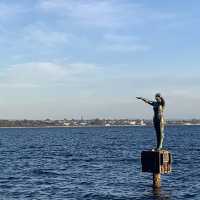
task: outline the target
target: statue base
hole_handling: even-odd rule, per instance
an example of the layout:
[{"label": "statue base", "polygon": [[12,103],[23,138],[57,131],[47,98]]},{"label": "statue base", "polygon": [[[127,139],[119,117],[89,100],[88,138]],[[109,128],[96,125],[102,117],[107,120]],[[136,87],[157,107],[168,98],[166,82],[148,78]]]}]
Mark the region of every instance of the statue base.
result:
[{"label": "statue base", "polygon": [[155,188],[159,188],[161,185],[161,174],[165,174],[170,173],[172,169],[171,165],[172,161],[172,156],[170,152],[166,150],[158,150],[154,149],[152,150],[142,151],[141,155],[142,171],[142,172],[146,172],[153,173],[153,187]]},{"label": "statue base", "polygon": [[142,172],[159,173],[163,174],[170,173],[171,171],[172,156],[170,152],[166,150],[145,150],[147,151],[142,151],[141,155],[142,171]]}]

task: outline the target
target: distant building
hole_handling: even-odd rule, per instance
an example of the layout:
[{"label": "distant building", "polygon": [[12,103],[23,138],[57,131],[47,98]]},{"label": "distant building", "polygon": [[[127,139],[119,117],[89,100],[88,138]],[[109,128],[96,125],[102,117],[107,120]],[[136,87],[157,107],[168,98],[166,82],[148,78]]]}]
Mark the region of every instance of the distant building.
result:
[{"label": "distant building", "polygon": [[192,125],[192,123],[191,123],[187,122],[189,123],[185,123],[182,125]]},{"label": "distant building", "polygon": [[130,121],[129,124],[132,125],[136,125],[136,121]]},{"label": "distant building", "polygon": [[82,126],[86,126],[88,124],[85,122],[81,122],[80,125]]},{"label": "distant building", "polygon": [[144,120],[141,120],[139,124],[139,125],[143,126],[147,125],[144,123]]},{"label": "distant building", "polygon": [[70,123],[66,122],[62,125],[66,126],[70,126]]}]

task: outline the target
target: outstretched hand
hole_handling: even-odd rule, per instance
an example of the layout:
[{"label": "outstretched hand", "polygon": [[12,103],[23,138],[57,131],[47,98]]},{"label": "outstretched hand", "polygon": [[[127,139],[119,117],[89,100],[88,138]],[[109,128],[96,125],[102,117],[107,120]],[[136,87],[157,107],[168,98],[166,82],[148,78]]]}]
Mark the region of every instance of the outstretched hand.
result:
[{"label": "outstretched hand", "polygon": [[142,97],[136,97],[136,98],[145,102],[146,103],[148,103],[148,100]]}]

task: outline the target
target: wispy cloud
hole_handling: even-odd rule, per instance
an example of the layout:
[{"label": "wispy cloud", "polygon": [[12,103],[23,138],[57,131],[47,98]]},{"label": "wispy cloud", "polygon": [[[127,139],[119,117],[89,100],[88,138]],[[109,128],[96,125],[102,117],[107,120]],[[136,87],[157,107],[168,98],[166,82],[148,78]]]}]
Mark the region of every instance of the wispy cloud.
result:
[{"label": "wispy cloud", "polygon": [[64,46],[65,45],[70,42],[71,35],[64,32],[53,31],[49,30],[45,30],[45,28],[40,26],[36,26],[30,25],[32,26],[27,26],[23,31],[24,38],[23,39],[28,43],[36,45],[44,45],[48,47],[50,47],[60,45]]},{"label": "wispy cloud", "polygon": [[136,52],[141,52],[148,51],[150,48],[151,47],[143,43],[143,42],[139,37],[127,35],[117,34],[105,34],[104,37],[104,41],[101,46],[101,49],[104,51],[122,52],[128,53],[127,52],[133,53]]},{"label": "wispy cloud", "polygon": [[62,64],[64,65],[54,63],[46,62],[35,62],[33,63],[29,63],[17,64],[5,69],[1,71],[0,76],[1,77],[0,84],[1,87],[25,88],[43,87],[45,86],[47,87],[51,87],[51,85],[60,84],[70,84],[74,82],[75,81],[80,81],[85,78],[85,75],[88,79],[88,74],[91,74],[96,72],[97,68],[95,65],[89,64],[76,63],[70,64]]},{"label": "wispy cloud", "polygon": [[[132,114],[138,107],[134,101],[136,95],[153,96],[158,91],[169,98],[183,100],[185,104],[193,98],[198,99],[199,82],[198,57],[198,31],[197,23],[199,15],[197,4],[184,3],[180,8],[178,1],[164,3],[142,1],[124,0],[41,0],[34,1],[16,0],[10,1],[2,0],[0,4],[0,52],[1,56],[0,71],[0,85],[4,102],[1,107],[10,109],[7,103],[13,104],[13,99],[21,103],[21,110],[27,101],[31,100],[33,108],[28,105],[31,115],[35,111],[34,107],[38,107],[36,117],[45,104],[48,114],[54,105],[62,111],[62,117],[67,112],[62,109],[65,105],[67,111],[79,113],[81,109],[86,112],[90,110],[94,117],[98,113],[110,113],[121,114],[123,107],[126,113]],[[189,18],[185,13],[190,12],[187,6],[195,7],[196,14],[192,13]],[[185,24],[193,37],[188,38],[189,34],[185,32]],[[49,97],[55,98],[54,103],[50,102]],[[42,101],[46,103],[39,107]],[[18,108],[17,112],[24,114]],[[178,27],[177,22],[182,22]],[[182,17],[176,17],[181,13]],[[117,113],[112,110],[118,109]],[[138,110],[137,114],[142,112]],[[172,103],[173,107],[177,106]],[[133,107],[131,112],[132,102]]]},{"label": "wispy cloud", "polygon": [[107,1],[62,1],[64,0],[52,1],[47,0],[45,1],[41,1],[40,4],[40,8],[45,12],[51,12],[59,16],[63,16],[67,19],[71,18],[74,22],[75,23],[82,23],[87,25],[102,26],[112,26],[114,22],[114,18],[113,17],[114,13],[114,9],[112,7],[112,3]]},{"label": "wispy cloud", "polygon": [[138,52],[142,52],[147,51],[151,48],[149,46],[140,44],[128,44],[130,45],[122,44],[110,44],[108,45],[109,44],[102,46],[102,50],[105,51],[121,52],[127,53],[127,52],[131,53]]},{"label": "wispy cloud", "polygon": [[[39,2],[37,9],[41,11],[40,12],[46,15],[53,16],[60,23],[62,27],[67,26],[72,28],[65,31],[69,31],[70,30],[74,37],[74,40],[69,40],[74,42],[75,44],[78,43],[78,38],[80,37],[84,38],[85,36],[88,40],[87,47],[93,47],[92,43],[96,43],[94,46],[101,51],[107,51],[123,53],[145,52],[151,49],[153,47],[146,42],[148,41],[144,41],[140,34],[136,31],[145,26],[149,26],[156,23],[162,23],[166,26],[166,21],[172,21],[176,16],[174,13],[164,12],[146,7],[144,4],[131,1],[116,1],[112,0],[108,1],[102,0],[104,1],[90,0],[84,1],[76,0],[78,1],[68,0],[67,1],[61,0],[54,1],[50,0],[43,0]],[[97,34],[92,35],[93,31]],[[99,40],[96,39],[98,34]],[[86,34],[84,30],[88,30]],[[132,33],[133,32],[130,36],[130,29]]]},{"label": "wispy cloud", "polygon": [[102,0],[104,1],[95,1],[97,0],[91,1],[92,0],[86,1],[79,1],[67,0],[69,1],[59,0],[56,1],[46,0],[45,1],[41,0],[39,6],[39,8],[45,12],[50,12],[63,17],[64,15],[66,19],[70,18],[72,19],[77,23],[82,23],[86,25],[90,25],[104,27],[121,27],[129,24],[135,25],[143,23],[146,21],[155,20],[168,20],[174,18],[175,15],[171,13],[163,13],[153,10],[146,8],[141,4],[129,1],[117,1],[112,0],[108,1]]},{"label": "wispy cloud", "polygon": [[99,62],[102,53],[107,54],[108,51],[115,53],[125,53],[146,52],[153,48],[144,38],[140,32],[140,28],[145,25],[154,24],[158,21],[163,22],[173,19],[174,15],[170,13],[163,13],[155,9],[151,9],[140,3],[136,3],[132,1],[116,1],[112,0],[108,1],[86,0],[88,1],[76,0],[39,0],[26,3],[26,1],[12,3],[0,3],[0,7],[4,16],[10,15],[15,17],[11,20],[12,24],[6,22],[0,26],[0,30],[2,34],[0,41],[1,45],[6,46],[5,50],[1,50],[3,55],[4,53],[10,57],[21,57],[21,62],[24,62],[23,58],[26,58],[26,62],[30,62],[35,59],[38,60],[50,60],[51,57],[72,57],[74,62],[83,62],[84,59],[90,60],[91,58],[87,52],[92,52],[96,58],[96,63]]},{"label": "wispy cloud", "polygon": [[137,36],[129,35],[121,34],[117,33],[119,34],[113,33],[107,33],[103,36],[104,38],[107,42],[118,42],[125,43],[136,42],[142,40]]},{"label": "wispy cloud", "polygon": [[15,16],[16,15],[20,13],[24,13],[25,11],[21,5],[17,4],[13,3],[15,4],[9,4],[1,2],[0,5],[0,11],[1,9],[0,15],[1,19],[0,17],[1,20],[4,19]]}]

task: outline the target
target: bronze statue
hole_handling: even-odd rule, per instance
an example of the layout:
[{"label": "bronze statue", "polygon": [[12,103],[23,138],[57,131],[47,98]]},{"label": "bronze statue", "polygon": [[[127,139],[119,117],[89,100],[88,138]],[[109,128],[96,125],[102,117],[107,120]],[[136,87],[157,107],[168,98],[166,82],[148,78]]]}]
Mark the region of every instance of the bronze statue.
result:
[{"label": "bronze statue", "polygon": [[164,120],[163,113],[165,106],[165,101],[159,92],[155,95],[155,99],[156,101],[147,100],[147,99],[140,97],[135,97],[138,99],[142,100],[146,103],[147,103],[152,106],[153,106],[154,114],[153,122],[156,133],[157,143],[157,148],[155,149],[160,150],[162,147],[164,136]]}]

